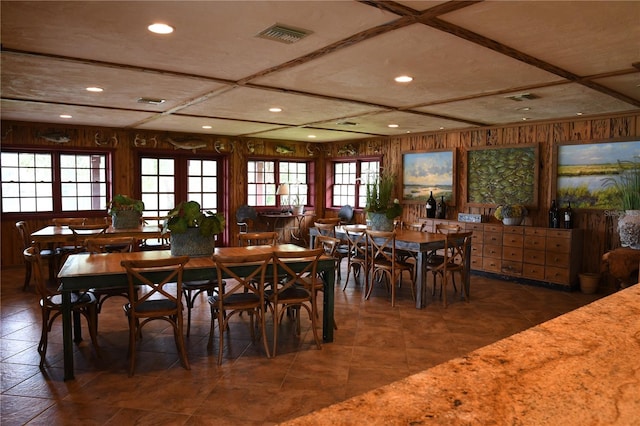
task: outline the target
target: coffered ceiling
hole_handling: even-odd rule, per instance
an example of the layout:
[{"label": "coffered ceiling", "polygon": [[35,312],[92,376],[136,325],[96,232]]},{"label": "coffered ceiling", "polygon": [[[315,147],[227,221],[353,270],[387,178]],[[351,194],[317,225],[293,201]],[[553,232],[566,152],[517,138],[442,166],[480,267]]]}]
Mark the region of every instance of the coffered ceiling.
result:
[{"label": "coffered ceiling", "polygon": [[[1,119],[97,126],[323,142],[513,123],[635,111],[640,110],[640,2],[634,1],[380,1],[57,1],[35,2],[4,0],[1,4]],[[274,24],[308,32],[307,36],[292,44],[256,36]],[[157,36],[146,28],[155,21],[172,25],[174,33]],[[412,75],[411,83],[395,83],[395,76]],[[138,99],[164,100],[161,104],[141,103]],[[93,86],[104,89],[99,94],[85,90]],[[282,112],[268,111],[277,106]]]}]

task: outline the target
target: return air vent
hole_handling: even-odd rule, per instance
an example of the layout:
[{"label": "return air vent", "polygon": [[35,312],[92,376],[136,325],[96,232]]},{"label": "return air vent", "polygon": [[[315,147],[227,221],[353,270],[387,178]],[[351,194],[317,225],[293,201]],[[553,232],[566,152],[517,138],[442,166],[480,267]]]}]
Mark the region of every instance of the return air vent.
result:
[{"label": "return air vent", "polygon": [[140,103],[152,105],[160,105],[166,101],[163,99],[143,98],[142,97],[137,99],[137,102]]},{"label": "return air vent", "polygon": [[532,100],[537,99],[540,97],[539,96],[529,93],[524,93],[515,95],[509,96],[507,96],[507,98],[518,102],[526,100]]},{"label": "return air vent", "polygon": [[336,124],[342,126],[357,126],[358,123],[350,121],[341,121],[336,123]]},{"label": "return air vent", "polygon": [[256,37],[276,41],[283,43],[290,44],[294,43],[298,41],[312,33],[311,31],[289,27],[284,26],[279,24],[275,24],[259,33]]}]

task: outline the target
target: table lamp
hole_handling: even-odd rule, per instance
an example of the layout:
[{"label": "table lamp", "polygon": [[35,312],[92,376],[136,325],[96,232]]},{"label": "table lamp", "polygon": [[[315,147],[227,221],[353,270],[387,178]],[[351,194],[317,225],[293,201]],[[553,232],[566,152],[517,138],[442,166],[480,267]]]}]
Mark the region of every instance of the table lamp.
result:
[{"label": "table lamp", "polygon": [[[286,195],[287,196],[290,194],[289,189],[289,184],[287,183],[283,183],[278,186],[276,193],[277,196],[281,196],[281,206],[282,204],[282,196]],[[283,207],[283,211],[289,211],[291,207],[289,207],[285,210],[284,205]]]}]

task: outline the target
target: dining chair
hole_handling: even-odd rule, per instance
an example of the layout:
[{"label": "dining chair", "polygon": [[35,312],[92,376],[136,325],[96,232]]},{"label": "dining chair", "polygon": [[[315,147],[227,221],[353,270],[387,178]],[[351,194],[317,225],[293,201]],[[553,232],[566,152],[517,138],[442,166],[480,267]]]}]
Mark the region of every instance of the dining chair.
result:
[{"label": "dining chair", "polygon": [[239,245],[242,247],[256,245],[274,245],[278,244],[279,240],[279,236],[278,232],[266,231],[264,232],[247,232],[239,234]]},{"label": "dining chair", "polygon": [[[222,359],[224,347],[224,334],[229,332],[229,320],[235,313],[247,312],[250,319],[250,329],[252,338],[255,342],[254,321],[255,315],[258,323],[266,355],[271,357],[266,333],[264,284],[266,279],[267,268],[273,256],[271,252],[235,255],[222,255],[214,254],[213,259],[216,266],[216,274],[218,282],[222,282],[223,277],[229,279],[229,284],[219,288],[217,293],[207,298],[211,308],[211,322],[208,345],[209,349],[213,346],[214,320],[218,321],[218,364],[222,364]],[[241,273],[235,271],[229,266],[239,264],[247,265]]]},{"label": "dining chair", "polygon": [[[312,331],[317,348],[321,350],[321,342],[317,328],[317,314],[316,291],[314,281],[317,277],[317,266],[319,258],[324,254],[324,248],[291,251],[275,250],[273,256],[273,263],[274,285],[269,289],[264,290],[273,319],[273,345],[271,355],[275,356],[277,352],[278,334],[285,312],[289,312],[293,317],[296,336],[300,336],[301,329],[300,318],[300,312],[303,307],[309,315]],[[295,266],[287,262],[291,259],[296,259]]]},{"label": "dining chair", "polygon": [[[58,262],[57,258],[58,254],[57,250],[45,249],[39,249],[39,253],[40,259],[46,259],[48,263],[49,275],[49,279],[51,282],[55,282],[56,269]],[[21,247],[22,252],[33,245],[31,238],[31,232],[26,221],[18,221],[15,225],[20,237],[22,249]],[[23,291],[27,290],[31,281],[33,263],[25,261],[25,279],[23,285]]]},{"label": "dining chair", "polygon": [[[155,238],[149,239],[142,239],[139,243],[139,249],[143,251],[162,250],[166,250],[170,249],[170,239],[168,234],[164,234]],[[157,226],[160,228],[162,228],[165,218],[164,216],[142,216],[141,219],[141,226]]]},{"label": "dining chair", "polygon": [[[425,266],[432,271],[434,280],[434,285],[432,289],[432,295],[435,295],[435,282],[437,273],[435,268],[444,261],[443,250],[442,249],[438,250],[433,250],[427,257],[427,261]],[[435,232],[440,234],[444,234],[457,233],[461,231],[461,226],[457,224],[449,223],[438,223],[435,227]],[[455,276],[452,275],[452,284],[455,292],[457,292],[457,288],[455,280]]]},{"label": "dining chair", "polygon": [[335,226],[340,225],[341,221],[342,220],[338,217],[333,217],[329,218],[316,218],[315,223],[327,224],[331,224]]},{"label": "dining chair", "polygon": [[370,250],[369,255],[371,262],[371,283],[366,294],[366,300],[370,297],[376,276],[380,282],[384,277],[391,294],[391,305],[395,307],[396,297],[396,281],[400,287],[403,272],[407,272],[410,275],[412,296],[415,301],[415,289],[416,283],[413,264],[398,259],[396,244],[396,231],[382,231],[366,230],[367,238]]},{"label": "dining chair", "polygon": [[99,224],[87,224],[69,225],[69,229],[73,232],[74,246],[73,253],[83,252],[87,250],[86,243],[90,239],[104,235],[109,226],[108,224],[103,223]]},{"label": "dining chair", "polygon": [[[56,318],[62,314],[62,295],[57,291],[47,287],[42,270],[42,263],[39,250],[36,246],[30,246],[23,251],[25,261],[32,265],[33,273],[35,280],[37,293],[40,297],[40,305],[42,317],[42,327],[40,340],[38,346],[38,352],[40,356],[40,368],[44,368],[48,343],[48,335]],[[78,313],[86,318],[92,343],[97,354],[99,355],[99,349],[97,341],[97,300],[91,292],[87,292],[79,293],[73,292],[70,294],[71,300],[71,308],[72,312]]]},{"label": "dining chair", "polygon": [[[443,300],[443,306],[447,308],[447,290],[448,276],[451,275],[452,279],[455,272],[460,273],[463,283],[466,281],[466,262],[471,246],[472,231],[466,232],[452,232],[446,234],[443,252],[443,261],[438,263],[434,263],[427,261],[427,269],[433,272],[434,276],[433,291],[435,295],[436,280],[436,276],[440,276],[441,280],[440,296]],[[464,283],[462,289],[463,295],[468,302],[469,298],[465,291]]]},{"label": "dining chair", "polygon": [[368,289],[369,273],[369,262],[367,240],[365,229],[364,227],[346,225],[348,226],[344,226],[346,240],[348,245],[347,268],[347,276],[343,287],[343,291],[346,290],[350,275],[353,270],[354,279],[357,283],[357,276],[362,273],[364,276],[364,281],[365,289]]},{"label": "dining chair", "polygon": [[[172,326],[177,349],[184,368],[190,371],[190,367],[186,351],[183,332],[182,277],[185,264],[190,260],[188,256],[175,256],[165,258],[146,260],[124,260],[120,263],[126,270],[128,281],[128,303],[123,306],[129,321],[129,344],[128,353],[130,361],[129,370],[129,377],[134,374],[136,355],[136,339],[142,337],[141,331],[144,326],[151,321],[160,320],[166,321]],[[140,287],[140,295],[137,294]]]},{"label": "dining chair", "polygon": [[87,222],[88,218],[53,218],[51,223],[55,226],[62,226],[79,225],[83,225]]},{"label": "dining chair", "polygon": [[[341,280],[341,266],[342,260],[348,257],[349,251],[349,246],[347,241],[343,241],[339,239],[339,242],[332,256],[337,259],[337,266],[336,270],[337,274],[337,281],[340,282]],[[337,224],[331,222],[325,223],[317,222],[317,220],[314,224],[318,232],[318,236],[326,236],[336,238],[336,229]]]},{"label": "dining chair", "polygon": [[[118,253],[133,252],[137,244],[136,238],[132,237],[103,237],[87,239],[85,243],[86,251],[91,254],[108,253]],[[129,295],[127,289],[117,288],[93,288],[89,290],[93,293],[97,300],[97,313],[100,314],[104,303],[107,299],[116,296],[122,297],[128,300]],[[98,316],[97,321],[100,321]]]},{"label": "dining chair", "polygon": [[[336,259],[336,269],[340,269],[339,261],[336,257],[336,252],[342,240],[334,237],[322,235],[315,236],[314,244],[314,248],[322,248],[325,255]],[[323,272],[319,272],[313,283],[316,293],[316,303],[318,299],[317,293],[320,291],[324,291],[324,287]],[[338,329],[335,318],[333,324],[334,329]],[[317,308],[315,312],[319,312]]]}]

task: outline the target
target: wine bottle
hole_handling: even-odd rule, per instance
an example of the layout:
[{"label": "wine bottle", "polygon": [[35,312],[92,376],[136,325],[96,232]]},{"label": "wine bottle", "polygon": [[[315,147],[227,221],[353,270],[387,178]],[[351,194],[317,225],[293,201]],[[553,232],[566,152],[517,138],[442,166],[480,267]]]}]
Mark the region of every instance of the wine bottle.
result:
[{"label": "wine bottle", "polygon": [[444,200],[444,196],[441,196],[441,200],[437,202],[436,211],[436,218],[443,219],[447,218],[446,217],[446,204]]},{"label": "wine bottle", "polygon": [[572,211],[570,201],[567,208],[564,213],[564,228],[569,229],[571,229],[573,225],[572,222]]},{"label": "wine bottle", "polygon": [[559,228],[559,214],[555,199],[554,201],[553,199],[552,202],[549,212],[549,227],[552,228]]},{"label": "wine bottle", "polygon": [[435,218],[436,214],[436,201],[431,191],[428,199],[426,204],[426,208],[427,218]]}]

